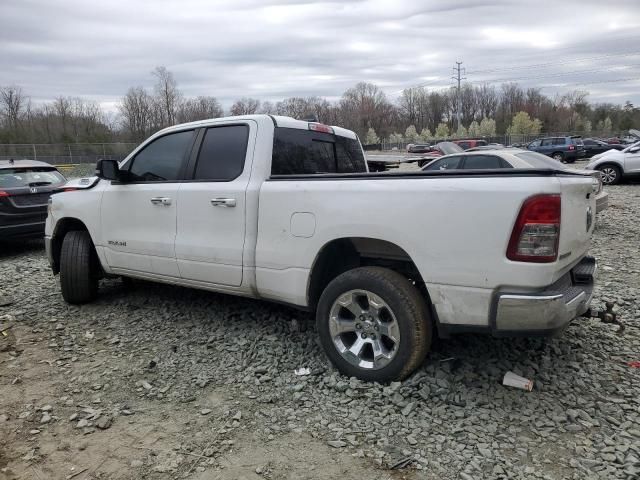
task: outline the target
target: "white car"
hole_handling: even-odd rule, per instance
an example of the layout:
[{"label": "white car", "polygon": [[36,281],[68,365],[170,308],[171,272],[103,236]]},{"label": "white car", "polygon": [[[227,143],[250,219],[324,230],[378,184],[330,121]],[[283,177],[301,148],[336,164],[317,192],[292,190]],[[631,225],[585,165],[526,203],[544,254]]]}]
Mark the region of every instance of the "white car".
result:
[{"label": "white car", "polygon": [[59,275],[63,298],[72,304],[94,300],[102,277],[125,276],[286,303],[315,313],[318,336],[329,358],[343,374],[379,382],[405,378],[423,362],[434,333],[444,337],[456,332],[483,332],[499,335],[546,335],[561,332],[572,319],[588,311],[594,286],[595,259],[587,255],[594,226],[596,204],[590,175],[559,169],[508,169],[485,171],[369,173],[357,135],[345,129],[278,116],[250,115],[201,121],[170,127],[148,138],[123,161],[104,160],[98,164],[99,177],[74,183],[75,190],[52,196],[45,233],[46,250],[54,273]]},{"label": "white car", "polygon": [[[539,153],[517,148],[500,148],[496,149],[484,149],[476,151],[466,151],[441,157],[424,166],[423,171],[432,171],[458,169],[463,170],[474,170],[512,168],[521,169],[559,169],[573,171],[555,159]],[[598,171],[587,172],[593,176],[593,187],[596,198],[596,214],[608,208],[608,194],[603,188],[603,182]]]},{"label": "white car", "polygon": [[604,185],[616,185],[626,177],[640,176],[640,140],[622,150],[610,150],[594,156],[585,168],[591,170],[597,170],[601,172]]}]

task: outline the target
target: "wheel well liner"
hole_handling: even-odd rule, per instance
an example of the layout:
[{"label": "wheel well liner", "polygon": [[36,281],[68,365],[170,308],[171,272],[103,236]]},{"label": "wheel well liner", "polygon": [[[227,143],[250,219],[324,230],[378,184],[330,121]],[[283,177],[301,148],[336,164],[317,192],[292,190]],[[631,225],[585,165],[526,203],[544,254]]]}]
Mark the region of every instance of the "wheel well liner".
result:
[{"label": "wheel well liner", "polygon": [[325,244],[318,253],[312,266],[307,289],[307,303],[310,309],[315,310],[320,297],[325,288],[334,278],[348,270],[362,266],[381,266],[398,272],[414,282],[423,293],[430,305],[430,300],[423,281],[417,267],[407,252],[397,245],[391,242],[374,238],[360,237],[347,237],[333,240]]}]

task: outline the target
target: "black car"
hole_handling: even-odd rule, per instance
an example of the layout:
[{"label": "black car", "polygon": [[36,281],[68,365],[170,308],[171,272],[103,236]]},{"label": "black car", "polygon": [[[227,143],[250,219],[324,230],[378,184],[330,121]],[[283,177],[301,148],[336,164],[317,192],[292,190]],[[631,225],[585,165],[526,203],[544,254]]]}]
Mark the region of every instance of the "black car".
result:
[{"label": "black car", "polygon": [[433,149],[432,148],[430,144],[410,144],[407,148],[407,152],[416,154],[419,153],[425,153],[429,152]]},{"label": "black car", "polygon": [[54,167],[44,162],[27,160],[0,161],[0,241],[21,238],[37,238],[43,236],[47,211],[48,200],[51,194],[61,190],[66,181],[65,177]]},{"label": "black car", "polygon": [[586,154],[584,155],[588,158],[612,149],[622,151],[627,145],[617,144],[610,144],[604,141],[596,139],[590,138],[585,138],[583,142]]}]

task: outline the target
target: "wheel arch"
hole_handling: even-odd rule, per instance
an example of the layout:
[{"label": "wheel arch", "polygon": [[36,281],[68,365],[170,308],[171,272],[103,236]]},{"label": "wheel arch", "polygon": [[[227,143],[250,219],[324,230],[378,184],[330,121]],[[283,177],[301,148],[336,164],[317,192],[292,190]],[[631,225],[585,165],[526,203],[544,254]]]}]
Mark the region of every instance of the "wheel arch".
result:
[{"label": "wheel arch", "polygon": [[431,302],[422,277],[415,263],[407,252],[400,246],[390,241],[368,237],[343,237],[331,240],[324,244],[317,254],[312,264],[307,287],[307,304],[311,310],[315,310],[320,296],[328,284],[339,275],[349,270],[363,266],[381,266],[400,273],[414,283],[423,294],[431,309]]},{"label": "wheel arch", "polygon": [[51,248],[52,268],[55,275],[60,272],[60,256],[62,247],[62,243],[65,236],[69,231],[87,231],[91,238],[91,233],[83,221],[72,217],[66,217],[61,219],[57,222],[51,238]]}]

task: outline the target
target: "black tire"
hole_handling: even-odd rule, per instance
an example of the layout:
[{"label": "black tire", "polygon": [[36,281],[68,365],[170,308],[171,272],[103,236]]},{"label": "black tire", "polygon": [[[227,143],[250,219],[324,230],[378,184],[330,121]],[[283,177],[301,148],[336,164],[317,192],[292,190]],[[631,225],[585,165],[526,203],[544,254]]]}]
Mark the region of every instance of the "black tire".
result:
[{"label": "black tire", "polygon": [[605,164],[596,168],[601,172],[601,177],[604,185],[614,185],[619,184],[622,178],[622,172],[620,168],[616,165],[612,164]]},{"label": "black tire", "polygon": [[60,281],[62,294],[65,301],[72,304],[79,304],[92,301],[97,295],[99,272],[99,262],[90,236],[87,231],[68,231],[64,237],[61,249],[60,260]]},{"label": "black tire", "polygon": [[[316,323],[320,340],[329,359],[342,374],[355,377],[367,381],[388,382],[405,378],[415,370],[423,361],[431,345],[433,330],[431,317],[426,302],[416,287],[408,280],[397,272],[379,267],[359,267],[343,273],[330,282],[321,295],[316,312]],[[399,331],[400,337],[395,354],[389,362],[381,368],[375,369],[360,367],[349,362],[339,351],[330,333],[330,311],[339,297],[353,290],[366,290],[381,298],[388,306],[395,318]]]}]

